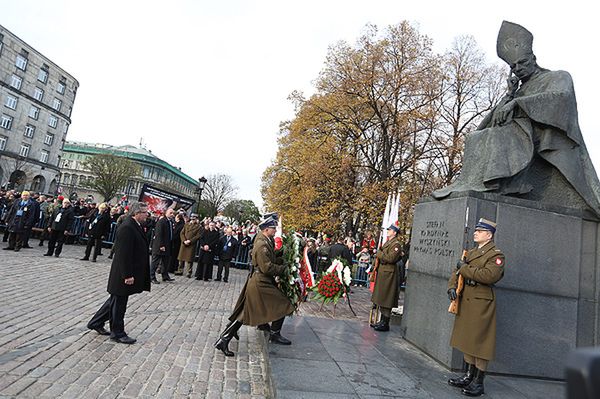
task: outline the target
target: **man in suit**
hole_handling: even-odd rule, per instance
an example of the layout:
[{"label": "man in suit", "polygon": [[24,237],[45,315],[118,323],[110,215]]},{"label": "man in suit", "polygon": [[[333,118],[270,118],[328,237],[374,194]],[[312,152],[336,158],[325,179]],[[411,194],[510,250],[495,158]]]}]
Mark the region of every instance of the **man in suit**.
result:
[{"label": "man in suit", "polygon": [[34,202],[30,198],[30,193],[27,191],[22,191],[20,200],[19,198],[14,200],[6,218],[7,224],[7,229],[9,232],[8,240],[9,246],[3,249],[6,250],[13,250],[17,252],[23,247],[26,242],[27,237],[27,233],[33,225],[35,218],[35,211]]},{"label": "man in suit", "polygon": [[[137,341],[127,335],[124,328],[124,318],[128,300],[128,296],[145,291],[150,291],[150,282],[148,248],[148,244],[145,233],[142,227],[147,217],[147,204],[140,202],[135,202],[130,205],[129,217],[124,220],[117,231],[118,238],[115,242],[115,250],[110,272],[107,289],[110,296],[87,324],[88,328],[95,331],[101,335],[109,335],[113,341],[126,344],[132,344]],[[110,325],[110,332],[105,330],[104,325],[107,320]]]},{"label": "man in suit", "polygon": [[220,238],[218,247],[219,249],[219,260],[217,276],[215,281],[221,281],[223,269],[226,269],[223,277],[223,282],[228,282],[229,272],[230,267],[232,260],[237,254],[238,243],[237,239],[233,237],[233,231],[231,227],[227,227],[225,230],[225,235]]},{"label": "man in suit", "polygon": [[92,247],[94,247],[94,251],[91,262],[96,262],[97,257],[100,253],[102,246],[103,238],[108,236],[112,222],[111,221],[109,206],[105,203],[101,203],[88,219],[88,241],[86,247],[84,256],[81,260],[85,261],[89,260]]},{"label": "man in suit", "polygon": [[159,284],[156,275],[157,269],[160,265],[163,282],[170,282],[175,281],[168,275],[169,262],[172,248],[173,232],[173,223],[172,221],[174,213],[173,209],[168,209],[165,213],[164,217],[160,218],[156,224],[152,246],[151,279],[152,283]]},{"label": "man in suit", "polygon": [[70,201],[65,198],[62,202],[61,206],[54,209],[51,219],[50,225],[48,228],[49,233],[48,252],[43,256],[52,256],[59,257],[65,240],[65,233],[71,230],[74,220],[74,211]]},{"label": "man in suit", "polygon": [[199,241],[200,248],[201,248],[196,271],[196,280],[210,281],[212,278],[212,274],[215,254],[217,253],[219,240],[220,239],[219,232],[216,228],[215,222],[211,221],[209,224],[208,229],[204,231]]}]

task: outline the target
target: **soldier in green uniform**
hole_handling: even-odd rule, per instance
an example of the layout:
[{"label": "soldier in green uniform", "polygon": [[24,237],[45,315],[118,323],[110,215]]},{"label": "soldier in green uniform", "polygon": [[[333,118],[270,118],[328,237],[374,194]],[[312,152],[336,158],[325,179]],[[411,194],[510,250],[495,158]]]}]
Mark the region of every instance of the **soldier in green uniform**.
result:
[{"label": "soldier in green uniform", "polygon": [[288,346],[292,342],[282,336],[280,332],[286,315],[293,313],[294,307],[287,297],[280,291],[275,282],[275,277],[283,274],[285,267],[281,258],[276,256],[274,246],[273,236],[275,235],[277,224],[277,218],[271,214],[259,224],[260,231],[255,238],[254,244],[251,255],[252,259],[252,269],[248,279],[240,294],[232,314],[229,318],[230,322],[215,344],[216,348],[220,350],[227,356],[234,356],[233,352],[229,350],[228,345],[231,339],[237,336],[237,332],[242,325],[257,326],[267,326],[271,321],[270,332],[270,342]]},{"label": "soldier in green uniform", "polygon": [[374,290],[372,296],[372,302],[380,307],[381,315],[381,321],[375,324],[371,325],[376,331],[389,331],[389,323],[391,315],[391,309],[398,306],[399,287],[398,280],[399,277],[397,263],[400,259],[402,255],[402,244],[398,238],[399,228],[393,224],[387,229],[387,241],[377,252],[377,257],[379,264],[376,269],[377,273]]},{"label": "soldier in green uniform", "polygon": [[457,286],[459,274],[464,280],[464,289],[460,294],[461,298],[459,308],[455,320],[450,345],[463,353],[467,368],[466,374],[460,377],[449,379],[448,383],[452,386],[462,388],[462,394],[469,396],[481,396],[484,392],[484,377],[489,361],[493,359],[495,351],[496,333],[496,303],[493,285],[503,277],[505,258],[503,253],[495,245],[493,240],[496,229],[496,223],[481,218],[475,227],[474,241],[478,246],[468,251],[465,262],[459,262],[457,271],[451,277],[448,284],[448,294],[450,301],[457,298]]}]

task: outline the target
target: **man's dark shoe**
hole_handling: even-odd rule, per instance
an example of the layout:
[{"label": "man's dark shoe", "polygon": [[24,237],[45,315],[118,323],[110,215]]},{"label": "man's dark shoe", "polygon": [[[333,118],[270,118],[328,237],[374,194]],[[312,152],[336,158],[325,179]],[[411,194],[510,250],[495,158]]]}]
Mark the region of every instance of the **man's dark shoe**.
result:
[{"label": "man's dark shoe", "polygon": [[111,337],[111,341],[112,340],[119,343],[128,344],[134,344],[136,341],[136,339],[134,339],[128,336],[124,336],[122,337]]},{"label": "man's dark shoe", "polygon": [[57,254],[53,255],[57,258],[59,257],[59,254]]},{"label": "man's dark shoe", "polygon": [[212,280],[209,279],[205,279],[202,281],[206,281],[207,282]]},{"label": "man's dark shoe", "polygon": [[103,327],[92,328],[88,327],[89,328],[92,330],[96,331],[99,335],[108,336],[110,335],[110,332],[108,331]]},{"label": "man's dark shoe", "polygon": [[174,279],[173,279],[169,277],[167,278],[163,278],[162,281],[165,282],[173,282],[176,280]]},{"label": "man's dark shoe", "polygon": [[284,345],[291,345],[291,341],[282,336],[281,335],[278,331],[277,333],[271,333],[269,341],[277,344]]},{"label": "man's dark shoe", "polygon": [[217,278],[213,281],[221,281],[221,279],[219,278]]},{"label": "man's dark shoe", "polygon": [[203,279],[199,277],[195,277],[195,280],[199,280],[199,281]]},{"label": "man's dark shoe", "polygon": [[79,259],[82,261],[87,261],[90,259],[86,257]]},{"label": "man's dark shoe", "polygon": [[269,324],[267,323],[256,326],[258,327],[256,328],[261,331],[265,331],[270,332],[271,330],[271,328]]},{"label": "man's dark shoe", "polygon": [[151,282],[153,284],[160,284],[160,282],[158,280],[154,279],[152,279]]},{"label": "man's dark shoe", "polygon": [[47,254],[43,254],[43,256],[52,256],[52,254],[50,253],[45,253]]},{"label": "man's dark shoe", "polygon": [[39,247],[40,245],[40,247],[44,245],[44,244],[41,240],[38,245]]},{"label": "man's dark shoe", "polygon": [[7,247],[3,248],[3,250],[13,250],[16,248],[12,247]]},{"label": "man's dark shoe", "polygon": [[15,247],[14,252],[18,252],[22,249],[20,248],[16,248]]},{"label": "man's dark shoe", "polygon": [[223,282],[227,283],[229,281],[227,279],[223,279]]},{"label": "man's dark shoe", "polygon": [[34,248],[28,245],[21,247],[24,249],[30,249]]},{"label": "man's dark shoe", "polygon": [[92,259],[91,262],[95,262],[94,263],[98,261],[96,259]]},{"label": "man's dark shoe", "polygon": [[113,255],[111,253],[108,257],[108,259],[113,259]]}]

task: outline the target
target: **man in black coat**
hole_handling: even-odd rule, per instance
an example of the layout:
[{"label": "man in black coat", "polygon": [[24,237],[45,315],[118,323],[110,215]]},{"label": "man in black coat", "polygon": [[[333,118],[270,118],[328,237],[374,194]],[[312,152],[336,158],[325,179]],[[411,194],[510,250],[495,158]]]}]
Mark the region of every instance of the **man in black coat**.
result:
[{"label": "man in black coat", "polygon": [[81,260],[85,261],[89,260],[92,247],[94,247],[94,251],[91,262],[96,262],[97,257],[100,253],[102,245],[103,238],[108,236],[112,223],[109,208],[106,203],[102,203],[98,207],[87,220],[88,222],[87,228],[88,232],[88,240],[84,256]]},{"label": "man in black coat", "polygon": [[[89,329],[94,330],[101,335],[109,335],[113,341],[126,344],[132,344],[137,341],[127,335],[124,328],[124,318],[128,300],[128,296],[150,290],[151,286],[150,281],[148,249],[148,242],[142,226],[147,218],[147,204],[140,202],[134,202],[130,205],[129,212],[131,216],[126,217],[117,231],[117,239],[115,243],[115,250],[108,281],[107,291],[110,295],[109,299],[99,309],[87,325]],[[104,323],[109,320],[110,332],[105,330]]]},{"label": "man in black coat", "polygon": [[27,231],[30,230],[33,225],[35,217],[34,201],[30,200],[30,193],[27,191],[23,191],[20,198],[15,199],[6,217],[7,225],[7,229],[9,232],[8,243],[10,245],[3,250],[13,250],[17,252],[21,249],[26,241],[27,235]]},{"label": "man in black coat", "polygon": [[218,246],[220,237],[219,232],[216,228],[216,224],[212,221],[210,221],[208,230],[205,230],[199,241],[200,251],[198,262],[198,266],[196,270],[196,280],[210,281],[212,278],[212,274],[215,254],[218,254]]},{"label": "man in black coat", "polygon": [[69,199],[65,198],[62,203],[62,206],[55,209],[51,217],[50,227],[48,229],[50,234],[48,244],[48,252],[43,256],[50,256],[55,255],[55,257],[59,257],[65,240],[65,233],[71,229],[74,221],[74,210]]},{"label": "man in black coat", "polygon": [[343,237],[339,236],[335,244],[330,247],[329,254],[329,258],[328,260],[330,264],[335,258],[341,258],[347,261],[350,268],[352,268],[353,261],[353,257],[352,253],[348,247],[344,242]]},{"label": "man in black coat", "polygon": [[221,281],[222,273],[225,268],[225,272],[223,278],[223,282],[228,282],[229,272],[230,267],[232,260],[236,257],[237,253],[238,243],[237,239],[232,235],[233,231],[231,227],[227,227],[225,230],[225,235],[220,238],[218,246],[219,256],[219,260],[217,276],[215,281]]},{"label": "man in black coat", "polygon": [[172,221],[174,213],[173,209],[168,209],[163,217],[159,219],[154,230],[154,236],[152,244],[152,258],[150,274],[152,283],[159,284],[158,280],[156,278],[156,272],[159,266],[161,267],[162,280],[166,282],[175,281],[168,275],[169,262],[172,250],[173,230],[173,223]]}]

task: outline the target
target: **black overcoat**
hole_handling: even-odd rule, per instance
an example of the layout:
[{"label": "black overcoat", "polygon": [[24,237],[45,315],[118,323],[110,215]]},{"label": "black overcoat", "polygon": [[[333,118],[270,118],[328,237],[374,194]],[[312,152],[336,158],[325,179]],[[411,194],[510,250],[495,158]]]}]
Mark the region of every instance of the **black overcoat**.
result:
[{"label": "black overcoat", "polygon": [[98,238],[107,237],[109,233],[112,222],[108,209],[100,215],[100,217],[96,220],[99,210],[88,219],[88,235],[93,238]]},{"label": "black overcoat", "polygon": [[[150,275],[148,249],[148,244],[145,233],[138,223],[131,217],[126,217],[117,230],[114,248],[114,254],[109,277],[107,291],[111,294],[121,296],[126,296],[146,291],[150,291]],[[134,277],[134,285],[125,285],[124,280],[130,277]]]},{"label": "black overcoat", "polygon": [[[75,218],[74,211],[73,207],[71,206],[64,208],[62,206],[54,209],[51,219],[51,229],[59,231],[69,231],[72,227]],[[60,213],[61,215],[60,219],[57,222],[57,218]]]},{"label": "black overcoat", "polygon": [[[162,217],[157,221],[154,231],[154,235],[152,245],[152,256],[156,255],[171,256],[171,248],[173,236],[173,229],[172,224],[167,217]],[[160,251],[160,247],[164,247],[166,251]]]},{"label": "black overcoat", "polygon": [[[203,264],[213,264],[214,261],[214,257],[218,255],[218,246],[220,237],[218,230],[205,230],[201,236],[199,242],[200,250],[198,263]],[[205,251],[203,248],[205,244],[209,246],[209,251]]]},{"label": "black overcoat", "polygon": [[[9,211],[6,218],[9,232],[22,233],[29,229],[33,226],[35,217],[34,201],[30,199],[23,205],[21,199],[18,198],[13,201],[12,206]],[[17,216],[17,211],[19,210],[23,211],[21,216]]]}]

